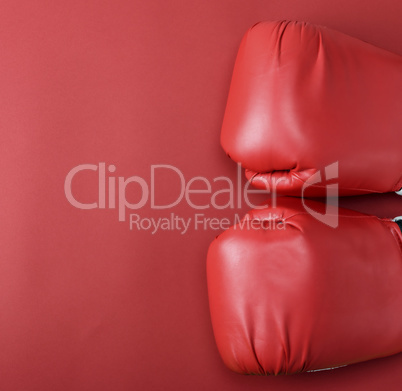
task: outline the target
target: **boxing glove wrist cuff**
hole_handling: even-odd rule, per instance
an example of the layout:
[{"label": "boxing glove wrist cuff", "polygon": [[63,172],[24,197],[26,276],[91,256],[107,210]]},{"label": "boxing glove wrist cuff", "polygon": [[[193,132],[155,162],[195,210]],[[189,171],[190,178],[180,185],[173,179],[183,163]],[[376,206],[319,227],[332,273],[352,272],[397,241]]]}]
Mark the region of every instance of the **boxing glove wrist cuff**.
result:
[{"label": "boxing glove wrist cuff", "polygon": [[402,216],[399,216],[393,219],[393,220],[398,226],[402,233]]}]

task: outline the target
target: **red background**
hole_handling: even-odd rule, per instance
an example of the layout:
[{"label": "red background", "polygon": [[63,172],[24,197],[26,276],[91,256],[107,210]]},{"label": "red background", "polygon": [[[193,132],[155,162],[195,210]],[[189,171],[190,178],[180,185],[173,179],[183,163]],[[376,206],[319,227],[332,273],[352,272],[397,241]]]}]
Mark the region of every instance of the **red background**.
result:
[{"label": "red background", "polygon": [[[64,180],[70,169],[80,164],[105,162],[117,166],[115,176],[140,176],[149,182],[151,164],[170,164],[179,168],[188,180],[194,176],[204,176],[210,179],[220,176],[235,177],[235,164],[226,157],[219,145],[219,133],[236,52],[242,36],[248,27],[261,20],[293,19],[326,25],[402,55],[402,3],[396,0],[204,1],[28,1],[5,0],[0,3],[0,125],[1,129],[0,326],[0,387],[1,391],[60,390],[317,390],[398,390],[402,381],[402,354],[336,370],[285,377],[258,377],[237,375],[224,368],[215,346],[209,317],[205,270],[207,247],[219,231],[190,229],[184,236],[176,231],[164,232],[130,231],[127,223],[118,222],[117,210],[79,210],[68,204],[63,191]],[[342,199],[342,205],[381,216],[402,215],[402,198],[392,195]],[[97,185],[96,174],[85,173],[75,179],[73,189],[79,200],[96,201]],[[145,217],[169,216],[172,211],[182,217],[194,216],[194,211],[184,201],[172,210],[152,211],[148,202],[138,213]],[[174,200],[178,190],[177,177],[166,175],[157,180],[161,200]],[[203,210],[206,216],[229,217],[248,209]],[[138,197],[134,184],[128,197],[133,203]]]}]

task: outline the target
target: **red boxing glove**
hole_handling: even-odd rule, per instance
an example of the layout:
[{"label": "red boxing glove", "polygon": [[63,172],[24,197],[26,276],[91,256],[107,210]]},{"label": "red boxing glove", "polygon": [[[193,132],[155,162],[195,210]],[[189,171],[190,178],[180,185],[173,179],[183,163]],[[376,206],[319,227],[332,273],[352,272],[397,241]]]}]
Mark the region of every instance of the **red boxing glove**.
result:
[{"label": "red boxing glove", "polygon": [[301,207],[297,199],[281,200],[283,207],[255,210],[249,213],[245,226],[236,225],[219,236],[210,246],[207,263],[208,290],[212,323],[217,345],[224,362],[230,369],[243,374],[291,374],[311,370],[336,367],[395,354],[402,351],[402,235],[397,223],[341,208],[338,228],[334,229],[318,221]]},{"label": "red boxing glove", "polygon": [[[348,195],[365,193],[399,191],[402,186],[402,57],[336,31],[306,23],[283,21],[257,24],[247,32],[241,44],[234,69],[221,135],[222,146],[230,157],[247,169],[246,174],[255,186],[290,195],[300,195],[304,183],[319,170],[335,162],[339,162],[339,195]],[[325,186],[316,184],[311,189],[310,195],[325,195]]]}]

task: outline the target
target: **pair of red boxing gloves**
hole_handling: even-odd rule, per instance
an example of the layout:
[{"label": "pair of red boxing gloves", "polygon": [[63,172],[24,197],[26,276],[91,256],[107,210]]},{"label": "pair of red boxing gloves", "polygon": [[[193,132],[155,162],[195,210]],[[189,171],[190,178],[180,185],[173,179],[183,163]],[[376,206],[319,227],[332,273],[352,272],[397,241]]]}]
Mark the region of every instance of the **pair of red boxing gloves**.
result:
[{"label": "pair of red boxing gloves", "polygon": [[[242,222],[217,237],[209,248],[207,263],[208,292],[213,330],[220,354],[228,368],[243,374],[289,374],[338,367],[402,352],[402,238],[400,222],[341,209],[337,213],[337,228],[319,220],[304,207],[299,198],[280,197],[275,206],[250,211]],[[283,195],[301,197],[307,186],[310,196],[326,196],[325,180],[335,176],[340,196],[401,191],[402,183],[402,57],[336,31],[304,23],[283,21],[256,24],[246,34],[242,41],[235,65],[221,135],[221,143],[228,155],[246,169],[246,176],[256,187]],[[316,203],[314,210],[325,210],[325,205]],[[334,170],[334,162],[339,169],[339,176]]]}]

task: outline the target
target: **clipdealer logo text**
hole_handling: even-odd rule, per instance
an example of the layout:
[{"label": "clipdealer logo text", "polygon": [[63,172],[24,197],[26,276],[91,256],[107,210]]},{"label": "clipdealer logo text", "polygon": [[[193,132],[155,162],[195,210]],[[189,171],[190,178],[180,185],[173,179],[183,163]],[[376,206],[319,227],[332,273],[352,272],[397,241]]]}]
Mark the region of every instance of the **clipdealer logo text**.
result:
[{"label": "clipdealer logo text", "polygon": [[[80,164],[71,169],[66,176],[64,184],[64,190],[66,198],[70,204],[76,208],[84,210],[95,209],[116,209],[119,222],[125,222],[129,213],[130,229],[148,230],[155,234],[158,230],[178,230],[182,233],[187,232],[192,222],[195,229],[226,229],[234,223],[227,219],[207,218],[204,214],[196,213],[191,219],[178,216],[173,213],[164,217],[143,217],[138,213],[130,213],[139,210],[147,205],[152,209],[165,210],[173,208],[184,201],[193,210],[241,208],[244,204],[252,209],[258,209],[266,207],[266,205],[254,205],[249,198],[249,194],[271,194],[271,207],[276,208],[276,187],[284,179],[280,177],[263,190],[250,189],[250,182],[242,183],[241,165],[237,164],[237,175],[234,181],[228,177],[222,176],[215,177],[211,180],[202,176],[196,176],[186,181],[185,177],[181,170],[173,165],[163,164],[150,165],[150,183],[140,176],[134,175],[126,178],[114,175],[117,169],[113,164],[107,165],[104,161],[97,164]],[[95,199],[90,203],[85,203],[81,201],[73,194],[72,185],[74,178],[84,171],[91,171],[97,175],[98,184]],[[156,181],[158,175],[164,175],[168,171],[177,176],[180,184],[178,195],[174,201],[167,204],[156,203],[156,196],[158,189]],[[338,224],[337,205],[337,184],[332,184],[327,186],[332,198],[327,198],[327,210],[323,215],[311,209],[303,202],[306,211],[325,224],[335,228]],[[129,186],[135,185],[140,189],[138,202],[134,203],[128,201],[126,195]],[[331,179],[338,178],[338,162],[325,167],[325,177]],[[304,183],[302,195],[306,188],[314,185],[321,181],[321,175],[319,171]],[[194,199],[195,194],[209,194],[209,202],[199,205]],[[236,214],[234,224],[239,223],[240,219]]]}]

